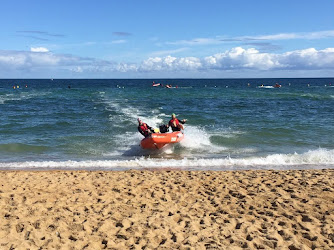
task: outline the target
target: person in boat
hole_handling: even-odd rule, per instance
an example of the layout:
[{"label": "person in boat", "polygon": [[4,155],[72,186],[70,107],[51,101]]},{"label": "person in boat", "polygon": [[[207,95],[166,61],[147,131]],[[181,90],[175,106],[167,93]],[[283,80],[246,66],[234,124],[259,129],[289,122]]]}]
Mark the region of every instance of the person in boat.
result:
[{"label": "person in boat", "polygon": [[169,122],[167,126],[168,128],[171,127],[173,132],[179,131],[184,128],[182,124],[185,124],[187,120],[185,119],[181,120],[177,119],[175,114],[173,112],[172,117],[172,118]]},{"label": "person in boat", "polygon": [[153,133],[152,130],[153,132],[153,128],[152,128],[145,123],[142,122],[140,118],[136,119],[138,120],[138,131],[145,137],[147,137]]}]

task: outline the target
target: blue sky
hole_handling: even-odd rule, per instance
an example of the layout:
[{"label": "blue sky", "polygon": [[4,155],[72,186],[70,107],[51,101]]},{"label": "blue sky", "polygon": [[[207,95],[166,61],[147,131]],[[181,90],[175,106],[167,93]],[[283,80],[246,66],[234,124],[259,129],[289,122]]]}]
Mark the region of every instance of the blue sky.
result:
[{"label": "blue sky", "polygon": [[311,1],[248,1],[228,1],[218,0],[198,1],[194,0],[164,1],[105,0],[95,1],[46,1],[2,0],[1,4],[0,27],[0,78],[160,78],[194,77],[215,78],[244,77],[334,77],[334,0]]}]

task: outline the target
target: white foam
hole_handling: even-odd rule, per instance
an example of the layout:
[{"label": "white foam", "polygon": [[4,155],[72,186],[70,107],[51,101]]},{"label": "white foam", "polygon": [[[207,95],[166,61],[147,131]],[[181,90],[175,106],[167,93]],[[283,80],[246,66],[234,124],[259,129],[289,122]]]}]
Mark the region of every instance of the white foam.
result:
[{"label": "white foam", "polygon": [[57,161],[29,162],[20,162],[0,163],[0,169],[78,169],[113,170],[132,169],[155,168],[174,168],[189,169],[212,170],[245,169],[276,169],[305,168],[317,168],[322,167],[334,168],[334,150],[319,149],[300,154],[275,154],[264,157],[254,157],[239,159],[235,159],[227,157],[215,159],[190,159],[186,158],[180,159],[155,159],[143,157],[131,160],[108,160],[86,161],[65,161],[55,162]]},{"label": "white foam", "polygon": [[15,101],[26,100],[37,97],[42,96],[44,96],[50,94],[50,92],[37,92],[33,91],[35,92],[25,92],[11,93],[0,96],[0,104],[4,104],[9,101]]},{"label": "white foam", "polygon": [[[156,128],[164,122],[164,118],[168,115],[161,113],[159,109],[148,112],[145,110],[141,110],[135,107],[128,103],[126,99],[119,99],[115,98],[109,99],[111,98],[104,93],[106,92],[100,92],[101,102],[105,107],[106,110],[111,111],[117,113],[114,115],[110,115],[109,119],[112,125],[110,126],[124,128],[124,122],[128,122],[133,123],[133,127],[132,131],[128,131],[115,135],[113,139],[117,144],[117,150],[113,150],[112,152],[104,153],[104,156],[115,156],[119,155],[132,156],[139,156],[151,154],[155,155],[160,154],[164,151],[158,152],[147,152],[140,148],[139,143],[143,139],[142,135],[138,133],[136,128],[138,124],[137,122],[137,118],[140,118],[151,127]],[[117,117],[115,120],[115,116]]]},{"label": "white foam", "polygon": [[3,96],[0,96],[0,104],[5,104],[5,102],[10,101],[15,101],[23,99],[20,96],[12,94],[7,94]]},{"label": "white foam", "polygon": [[[125,99],[114,99],[110,100],[105,94],[105,92],[101,92],[99,93],[102,99],[102,103],[105,105],[105,109],[109,111],[113,111],[117,113],[118,119],[114,119],[114,117],[110,117],[110,121],[113,121],[113,126],[121,126],[119,127],[123,126],[120,124],[114,123],[118,121],[124,122],[125,121],[129,121],[135,124],[137,124],[137,118],[139,117],[146,123],[153,127],[158,127],[163,121],[162,117],[165,117],[166,115],[157,111],[153,110],[152,109],[151,114],[148,115],[147,113],[143,114],[144,111],[139,110],[137,107],[130,106],[126,101]],[[159,113],[158,115],[156,114]]]},{"label": "white foam", "polygon": [[204,151],[217,152],[227,149],[224,147],[220,147],[215,145],[211,143],[210,138],[211,133],[210,135],[204,128],[199,128],[195,126],[189,126],[185,125],[185,136],[184,140],[182,140],[180,144],[184,147],[190,149],[200,149]]},{"label": "white foam", "polygon": [[322,98],[322,96],[318,94],[314,94],[309,93],[305,94],[301,94],[301,97],[305,97],[310,98],[318,99]]},{"label": "white foam", "polygon": [[[163,124],[166,124],[169,119],[169,116],[158,109],[154,109],[149,112],[145,112],[140,110],[136,107],[131,106],[126,100],[111,99],[104,93],[100,93],[101,100],[107,110],[115,112],[117,116],[117,120],[114,115],[109,118],[113,123],[112,126],[123,127],[122,122],[130,122],[137,126],[137,118],[140,118],[151,127],[156,128]],[[210,142],[210,136],[218,134],[217,135],[228,137],[232,137],[238,134],[239,132],[216,130],[209,132],[203,128],[202,128],[185,124],[185,139],[181,141],[180,145],[188,150],[188,153],[182,152],[182,156],[190,156],[197,151],[203,153],[203,152],[218,153],[222,152],[228,148],[216,145]],[[160,152],[147,152],[139,150],[135,145],[139,145],[142,136],[136,131],[116,135],[114,139],[117,142],[118,150],[109,154],[112,155],[125,155],[129,156],[154,155],[171,155],[174,151],[174,147],[166,148]]]}]

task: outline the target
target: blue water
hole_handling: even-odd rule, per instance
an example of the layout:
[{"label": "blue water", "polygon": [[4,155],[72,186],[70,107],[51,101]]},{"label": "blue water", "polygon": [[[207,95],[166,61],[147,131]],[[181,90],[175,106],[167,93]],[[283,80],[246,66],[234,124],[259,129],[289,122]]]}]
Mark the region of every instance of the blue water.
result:
[{"label": "blue water", "polygon": [[[147,167],[168,167],[186,169],[211,169],[215,170],[238,169],[292,169],[334,167],[334,79],[192,79],[90,80],[34,79],[24,80],[20,79],[0,80],[0,168],[30,168],[43,169],[47,168],[76,169],[139,169]],[[142,136],[137,132],[137,116],[154,128],[169,121],[172,112],[182,119],[188,119],[184,132],[186,137],[180,144],[160,150],[142,150],[139,145]],[[179,87],[170,89],[151,86],[153,80],[165,84],[171,84]],[[282,88],[271,88],[276,83],[282,84]]]}]

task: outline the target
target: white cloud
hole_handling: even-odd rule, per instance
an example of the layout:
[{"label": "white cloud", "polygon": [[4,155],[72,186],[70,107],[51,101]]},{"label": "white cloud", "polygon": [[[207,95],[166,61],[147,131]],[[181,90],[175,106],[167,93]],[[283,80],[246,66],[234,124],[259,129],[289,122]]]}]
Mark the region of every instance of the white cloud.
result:
[{"label": "white cloud", "polygon": [[179,58],[170,56],[164,57],[153,57],[143,61],[138,68],[139,71],[191,71],[202,70],[200,71],[217,70],[223,71],[226,70],[241,70],[246,69],[266,71],[273,70],[284,70],[305,69],[310,70],[329,69],[334,69],[334,48],[329,48],[322,50],[317,50],[313,48],[288,52],[280,54],[270,53],[262,53],[254,48],[246,49],[240,47],[236,47],[221,53],[203,58],[189,57],[183,57]]},{"label": "white cloud", "polygon": [[0,50],[0,66],[2,69],[15,70],[23,70],[28,71],[36,69],[43,70],[47,70],[50,68],[55,68],[66,69],[70,70],[71,68],[83,65],[91,65],[93,60],[95,59],[78,57],[71,55],[58,54],[54,54],[50,52],[46,53],[40,53],[25,51],[8,51]]},{"label": "white cloud", "polygon": [[219,40],[221,39],[211,38],[194,38],[196,39],[187,40],[183,40],[172,42],[166,42],[166,44],[175,45],[206,45],[219,44],[223,42]]},{"label": "white cloud", "polygon": [[200,59],[195,57],[190,57],[178,58],[170,56],[163,57],[165,58],[159,57],[149,58],[141,63],[138,69],[138,71],[148,72],[153,71],[169,71],[196,70],[201,68],[202,66]]},{"label": "white cloud", "polygon": [[303,33],[285,33],[270,35],[264,35],[260,36],[242,37],[244,38],[248,38],[256,40],[282,40],[301,39],[311,40],[314,39],[333,38],[334,36],[334,30],[330,30],[326,31],[313,32]]},{"label": "white cloud", "polygon": [[126,40],[122,39],[120,40],[114,40],[110,42],[113,44],[122,44],[128,42]]},{"label": "white cloud", "polygon": [[76,73],[82,73],[83,71],[82,67],[78,66],[73,68],[70,70]]},{"label": "white cloud", "polygon": [[279,40],[283,40],[302,39],[309,40],[329,38],[334,38],[334,30],[326,30],[328,31],[309,32],[297,33],[299,32],[293,33],[283,33],[267,35],[248,36],[224,37],[219,36],[215,38],[198,38],[187,40],[182,40],[171,42],[166,42],[166,44],[173,45],[206,45],[221,44],[225,42],[242,42],[256,40],[272,40],[270,41]]},{"label": "white cloud", "polygon": [[172,73],[187,73],[192,76],[192,72],[235,72],[240,73],[244,70],[256,72],[272,72],[276,70],[285,71],[304,70],[308,72],[314,70],[334,70],[334,48],[328,48],[321,50],[313,48],[298,50],[282,53],[263,53],[253,48],[246,49],[241,47],[236,47],[229,50],[202,58],[194,57],[175,57],[170,55],[162,57],[151,57],[137,64],[122,62],[116,62],[91,58],[87,58],[70,55],[49,53],[39,53],[27,51],[8,51],[0,50],[0,73],[4,78],[9,71],[20,73],[21,72],[32,71],[36,73],[47,72],[50,70],[65,72],[74,72],[78,74],[84,74],[88,75],[96,73],[110,74],[115,73],[143,73],[141,74],[155,73],[159,74],[168,73],[177,78],[177,74]]},{"label": "white cloud", "polygon": [[334,69],[334,48],[329,48],[322,50],[317,50],[313,48],[308,48],[310,49],[291,51],[293,52],[286,52],[280,56],[280,61],[287,66],[285,68],[298,69],[310,69],[308,70],[316,69],[320,69],[324,68],[326,69],[331,68],[329,69]]},{"label": "white cloud", "polygon": [[273,68],[281,68],[282,66],[279,61],[276,54],[261,53],[257,50],[253,48],[248,49],[244,49],[240,47],[236,47],[223,53],[216,54],[212,56],[206,57],[204,59],[204,68],[215,69],[227,70],[240,69],[244,68],[250,69],[254,69],[267,70]]},{"label": "white cloud", "polygon": [[32,52],[49,52],[49,50],[47,48],[43,47],[31,47],[30,50]]},{"label": "white cloud", "polygon": [[156,51],[150,54],[153,56],[158,56],[169,55],[179,53],[187,50],[187,48],[178,48],[180,49],[170,50],[164,50]]},{"label": "white cloud", "polygon": [[317,69],[330,68],[334,69],[334,48],[329,48],[322,50],[317,50],[313,48],[288,52],[280,54],[268,53],[262,53],[255,49],[245,49],[238,47],[219,54],[204,58],[206,64],[205,68],[222,69],[220,70],[229,69],[250,69],[265,70],[288,69]]}]

